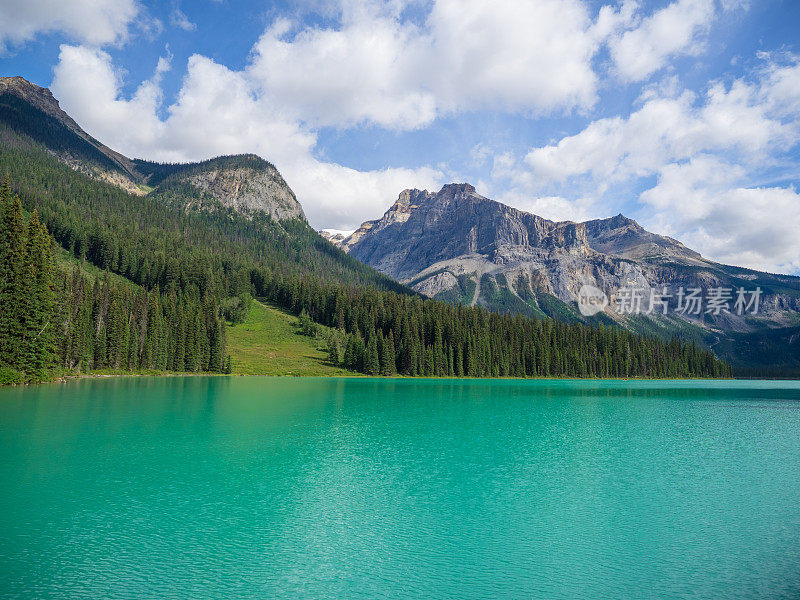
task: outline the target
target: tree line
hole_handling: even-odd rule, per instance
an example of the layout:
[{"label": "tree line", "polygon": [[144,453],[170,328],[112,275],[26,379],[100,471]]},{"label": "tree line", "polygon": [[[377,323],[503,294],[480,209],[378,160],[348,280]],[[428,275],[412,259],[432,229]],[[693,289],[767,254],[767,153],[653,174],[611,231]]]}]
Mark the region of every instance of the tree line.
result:
[{"label": "tree line", "polygon": [[329,359],[337,365],[371,375],[502,377],[711,377],[730,376],[730,367],[710,352],[693,343],[638,336],[620,327],[601,324],[594,326],[489,312],[482,308],[448,304],[389,292],[329,285],[323,282],[274,274],[271,278],[255,277],[258,294],[308,319],[333,328],[328,337]]},{"label": "tree line", "polygon": [[2,379],[13,381],[45,379],[53,368],[84,371],[101,369],[222,372],[231,368],[225,353],[225,328],[216,299],[193,286],[182,289],[174,285],[162,292],[157,285],[149,291],[106,273],[92,277],[76,265],[71,269],[55,260],[53,254],[54,241],[36,210],[26,219],[18,194],[13,194],[7,177],[0,187],[0,368],[4,368]]}]

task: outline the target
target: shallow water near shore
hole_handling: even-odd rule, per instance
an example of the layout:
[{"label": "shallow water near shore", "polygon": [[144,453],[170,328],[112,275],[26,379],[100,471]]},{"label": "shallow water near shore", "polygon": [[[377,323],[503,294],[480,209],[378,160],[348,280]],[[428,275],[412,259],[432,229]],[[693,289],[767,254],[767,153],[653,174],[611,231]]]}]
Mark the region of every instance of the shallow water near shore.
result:
[{"label": "shallow water near shore", "polygon": [[465,380],[170,377],[99,379],[0,390],[0,597],[39,598],[567,598],[800,598],[800,381],[687,381]]}]

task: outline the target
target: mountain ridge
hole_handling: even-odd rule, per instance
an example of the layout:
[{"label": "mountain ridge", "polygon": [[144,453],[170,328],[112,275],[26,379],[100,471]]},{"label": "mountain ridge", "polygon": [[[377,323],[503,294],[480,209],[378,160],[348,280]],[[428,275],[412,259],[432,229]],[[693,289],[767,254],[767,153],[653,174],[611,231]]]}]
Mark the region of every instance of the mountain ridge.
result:
[{"label": "mountain ridge", "polygon": [[88,134],[61,108],[58,101],[49,89],[35,84],[20,76],[0,77],[0,94],[10,94],[18,97],[57,121],[72,132],[95,148],[121,169],[127,173],[132,179],[138,176],[132,160],[104,145]]},{"label": "mountain ridge", "polygon": [[[554,222],[481,196],[471,184],[446,184],[439,192],[405,189],[381,218],[363,223],[353,234],[338,243],[350,254],[427,296],[462,304],[477,305],[501,312],[517,312],[531,316],[542,315],[592,322],[603,320],[640,332],[668,337],[674,335],[689,336],[709,346],[734,334],[753,334],[773,329],[800,326],[800,277],[770,274],[710,261],[677,240],[647,231],[634,220],[622,215],[582,222]],[[680,314],[676,301],[678,289],[700,288],[706,295],[711,288],[762,289],[758,314],[739,314],[733,309],[715,314]],[[609,303],[597,316],[586,316],[577,311],[579,295],[585,285],[606,293]],[[625,288],[642,289],[642,314],[624,314],[614,309]],[[650,294],[667,288],[669,315],[656,314],[650,303]],[[800,357],[800,342],[794,337],[786,350]]]},{"label": "mountain ridge", "polygon": [[[408,189],[401,192],[397,200],[380,219],[364,222],[353,234],[341,240],[341,247],[348,249],[358,244],[367,233],[373,234],[397,223],[406,223],[413,212],[427,202],[441,202],[443,209],[457,195],[468,196],[474,201],[485,202],[518,219],[534,218],[535,235],[533,241],[534,245],[546,241],[542,236],[545,230],[557,235],[561,234],[586,239],[586,244],[594,250],[606,254],[612,254],[628,258],[640,258],[646,254],[640,248],[645,245],[650,249],[661,249],[663,253],[690,258],[701,259],[701,255],[672,238],[647,231],[634,220],[621,214],[611,217],[580,222],[568,221],[552,221],[539,216],[478,195],[473,185],[467,183],[445,184],[437,194],[426,190]],[[473,247],[467,248],[471,252],[480,252],[475,238]],[[614,232],[616,239],[610,245],[608,239],[610,232]],[[512,239],[498,241],[502,244],[516,244]],[[529,240],[519,239],[516,245],[526,245]],[[623,234],[627,234],[626,239],[622,239]],[[579,231],[581,225],[585,232]],[[579,226],[573,229],[571,225]]]}]

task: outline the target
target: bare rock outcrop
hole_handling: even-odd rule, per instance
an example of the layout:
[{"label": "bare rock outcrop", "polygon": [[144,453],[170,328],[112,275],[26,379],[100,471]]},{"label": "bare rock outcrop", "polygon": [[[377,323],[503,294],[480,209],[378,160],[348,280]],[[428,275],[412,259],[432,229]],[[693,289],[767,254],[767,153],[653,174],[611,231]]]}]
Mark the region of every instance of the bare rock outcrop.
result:
[{"label": "bare rock outcrop", "polygon": [[305,219],[304,213],[294,194],[275,168],[268,164],[260,168],[240,167],[207,169],[187,176],[186,181],[201,191],[205,192],[225,206],[241,212],[262,211],[269,215],[275,220],[298,218]]}]

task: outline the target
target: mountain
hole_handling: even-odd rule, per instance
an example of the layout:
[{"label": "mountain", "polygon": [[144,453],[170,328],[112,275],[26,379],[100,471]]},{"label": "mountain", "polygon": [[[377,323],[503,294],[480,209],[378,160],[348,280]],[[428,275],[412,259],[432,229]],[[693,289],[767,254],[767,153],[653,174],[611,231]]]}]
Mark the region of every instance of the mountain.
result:
[{"label": "mountain", "polygon": [[593,250],[604,254],[613,255],[635,260],[652,257],[702,260],[701,254],[687,248],[678,241],[666,236],[658,235],[647,231],[635,221],[619,214],[617,216],[605,219],[597,219],[584,222],[588,243]]},{"label": "mountain", "polygon": [[[128,257],[119,256],[122,247],[129,247],[139,265],[125,265],[138,271],[123,274],[138,283],[156,281],[164,285],[163,273],[154,273],[184,254],[209,252],[210,270],[222,269],[224,257],[227,271],[251,260],[276,272],[299,274],[304,273],[336,281],[406,292],[404,287],[333,247],[307,224],[303,209],[290,187],[272,164],[253,154],[217,157],[194,163],[160,163],[123,156],[87,134],[60,106],[50,91],[19,77],[1,77],[0,82],[0,169],[14,180],[25,204],[37,208],[58,241],[71,252],[96,260],[101,268],[124,264]],[[151,247],[156,256],[151,260],[142,260],[142,247]]]},{"label": "mountain", "polygon": [[159,194],[165,190],[188,186],[200,195],[199,202],[190,203],[189,207],[203,207],[208,202],[216,203],[242,214],[261,212],[268,215],[275,221],[294,219],[306,220],[303,210],[290,187],[272,164],[253,154],[218,157],[195,163],[169,164],[165,165],[136,159],[135,163],[139,172],[143,173],[147,186],[155,186]]},{"label": "mountain", "polygon": [[[236,155],[185,164],[161,164],[122,156],[88,135],[62,110],[49,91],[17,77],[1,79],[0,107],[0,216],[0,383],[48,378],[49,369],[76,371],[236,371],[254,373],[338,372],[342,369],[376,375],[475,376],[666,377],[725,376],[730,366],[696,345],[636,335],[620,328],[593,327],[549,319],[535,320],[429,300],[332,245],[310,227],[294,194],[275,168],[257,155]],[[303,344],[286,337],[305,336]]]},{"label": "mountain", "polygon": [[18,77],[0,77],[0,123],[5,126],[2,141],[9,146],[39,145],[68,166],[95,179],[108,182],[136,195],[145,195],[155,188],[185,184],[195,189],[206,202],[211,201],[241,212],[262,211],[276,220],[299,218],[305,220],[305,215],[294,194],[275,167],[259,157],[252,154],[220,157],[196,163],[161,164],[139,159],[131,159],[107,147],[82,130],[76,122],[60,108],[59,104],[50,91]]},{"label": "mountain", "polygon": [[[38,86],[19,76],[11,77],[0,77],[0,121],[22,134],[44,145],[63,162],[87,174],[105,179],[134,193],[143,193],[134,181],[142,178],[136,170],[133,161],[105,146],[83,131],[77,123],[63,111],[49,89]],[[3,142],[11,143],[6,137]]]},{"label": "mountain", "polygon": [[[635,221],[622,215],[584,222],[554,222],[483,197],[469,184],[448,184],[436,193],[418,190],[405,190],[380,219],[366,222],[339,245],[355,257],[429,297],[499,311],[583,321],[617,323],[633,331],[669,337],[676,334],[724,349],[725,357],[742,367],[800,369],[800,331],[800,277],[776,275],[714,263],[674,239],[647,231]],[[706,313],[704,305],[698,315],[678,310],[678,289],[701,288],[704,298],[716,288],[731,289],[730,310]],[[578,309],[579,294],[586,285],[605,292],[610,302],[600,313],[586,317]],[[768,352],[770,358],[762,361],[741,342],[749,335],[762,335],[772,331],[771,342],[784,352]],[[739,287],[749,293],[761,288],[757,313],[733,309]],[[641,290],[641,314],[623,308],[620,302],[627,289]],[[662,297],[667,304],[667,315],[656,301],[648,315],[651,292],[660,296],[665,287],[672,298]]]}]

